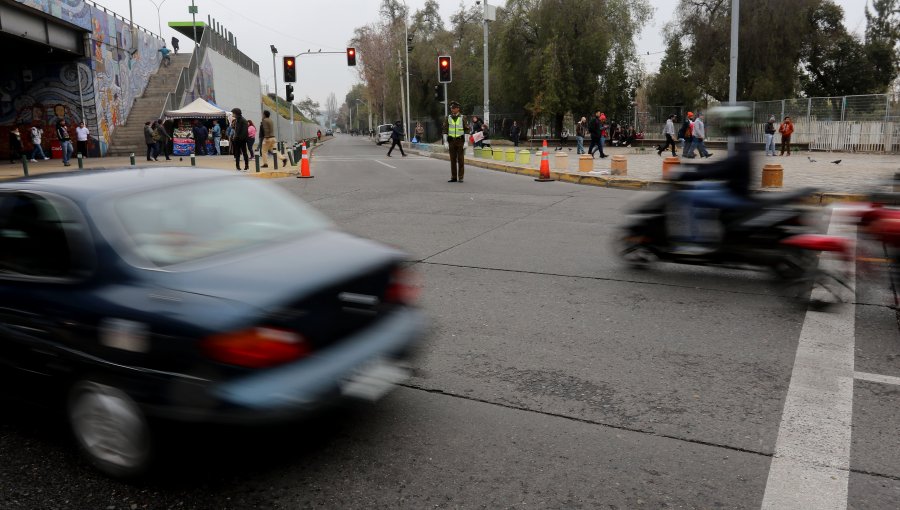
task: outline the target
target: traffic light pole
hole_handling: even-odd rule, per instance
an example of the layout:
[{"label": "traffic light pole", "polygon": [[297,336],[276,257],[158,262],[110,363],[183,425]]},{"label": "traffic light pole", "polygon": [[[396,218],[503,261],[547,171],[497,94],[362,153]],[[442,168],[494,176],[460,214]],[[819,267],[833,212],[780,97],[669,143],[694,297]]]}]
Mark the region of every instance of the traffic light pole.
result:
[{"label": "traffic light pole", "polygon": [[277,51],[275,49],[272,45],[273,63],[273,73],[275,84],[275,88],[274,92],[275,98],[275,114],[276,136],[276,141],[280,141],[280,122],[277,121],[280,116],[278,109],[278,100],[279,96],[278,92],[277,69],[275,64]]},{"label": "traffic light pole", "polygon": [[443,83],[444,95],[444,109],[445,115],[444,113],[445,120],[448,116],[448,99],[447,92],[448,94],[447,87],[447,83]]}]

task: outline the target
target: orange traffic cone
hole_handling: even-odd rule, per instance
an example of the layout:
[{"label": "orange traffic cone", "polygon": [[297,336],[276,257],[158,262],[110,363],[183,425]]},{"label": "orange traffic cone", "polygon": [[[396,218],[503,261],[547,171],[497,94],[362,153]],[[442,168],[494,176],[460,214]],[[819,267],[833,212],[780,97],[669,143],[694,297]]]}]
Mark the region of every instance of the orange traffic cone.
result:
[{"label": "orange traffic cone", "polygon": [[302,153],[300,169],[300,174],[296,177],[301,178],[313,178],[314,176],[310,174],[310,169],[309,158],[305,142],[303,142],[301,146],[302,150]]},{"label": "orange traffic cone", "polygon": [[549,157],[547,149],[547,143],[545,139],[543,143],[542,157],[540,165],[540,173],[539,178],[536,178],[535,181],[542,182],[549,182],[554,180],[550,178],[550,170]]}]

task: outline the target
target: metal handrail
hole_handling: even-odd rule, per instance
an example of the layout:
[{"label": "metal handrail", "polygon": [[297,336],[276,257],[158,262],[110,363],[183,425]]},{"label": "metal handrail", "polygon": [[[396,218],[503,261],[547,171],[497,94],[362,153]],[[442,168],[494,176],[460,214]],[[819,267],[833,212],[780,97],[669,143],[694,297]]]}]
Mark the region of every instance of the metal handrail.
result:
[{"label": "metal handrail", "polygon": [[192,53],[191,58],[187,67],[183,68],[179,75],[178,82],[174,93],[168,93],[161,112],[158,118],[164,118],[166,110],[176,109],[181,106],[184,99],[185,92],[187,91],[189,84],[193,83],[200,66],[199,62],[202,62],[206,49],[209,44],[211,30],[204,30],[196,50]]}]

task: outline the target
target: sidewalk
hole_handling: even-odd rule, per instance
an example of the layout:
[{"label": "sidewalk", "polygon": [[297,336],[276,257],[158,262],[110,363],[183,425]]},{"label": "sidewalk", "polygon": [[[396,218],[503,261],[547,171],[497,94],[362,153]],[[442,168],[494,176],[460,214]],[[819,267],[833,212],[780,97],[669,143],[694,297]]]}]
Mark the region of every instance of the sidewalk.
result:
[{"label": "sidewalk", "polygon": [[[28,163],[28,172],[30,176],[64,172],[75,172],[79,171],[77,158],[72,158],[68,167],[63,166],[62,159],[54,159]],[[257,174],[254,159],[250,160],[249,166],[250,170],[244,173],[255,177],[268,178],[290,177],[297,174],[299,162],[291,168],[289,159],[287,169],[282,164],[282,160],[278,160],[278,171],[274,167],[274,158],[270,156],[269,161],[269,168],[261,168]],[[131,168],[130,157],[120,157],[83,158],[83,170],[102,170]],[[172,156],[168,162],[161,156],[158,161],[147,161],[145,155],[135,155],[135,168],[172,167],[191,167],[191,160],[189,156]],[[196,168],[210,168],[235,171],[235,158],[229,154],[219,156],[196,156]],[[18,162],[14,164],[0,163],[0,180],[7,180],[24,177],[24,172],[22,164]],[[327,139],[308,149],[310,153],[327,141]],[[282,157],[287,160],[287,154]]]},{"label": "sidewalk", "polygon": [[[828,195],[856,195],[888,190],[886,183],[892,179],[895,172],[900,172],[900,159],[896,155],[851,153],[794,152],[790,157],[767,157],[762,152],[754,155],[753,165],[756,170],[754,185],[759,188],[763,165],[779,163],[783,168],[783,188],[766,188],[773,191],[787,191],[807,187],[813,187]],[[662,185],[662,166],[666,153],[659,157],[654,149],[626,148],[609,147],[604,150],[609,157],[604,159],[596,158],[592,161],[592,172],[578,172],[579,158],[575,151],[564,148],[561,152],[548,147],[552,178],[565,181],[604,186],[640,189],[654,189]],[[531,154],[531,162],[527,164],[475,157],[470,147],[466,156],[466,164],[508,172],[536,175],[540,165],[540,151]],[[627,177],[615,177],[610,175],[611,160],[614,155],[625,155],[627,163]],[[446,148],[439,145],[418,144],[416,148],[424,155],[447,159]],[[717,161],[725,157],[725,151],[714,151],[712,157],[707,159],[682,160],[697,164]],[[567,168],[557,170],[556,165],[557,154],[566,154]],[[497,147],[505,151],[507,147]],[[830,163],[839,160],[838,164]]]}]

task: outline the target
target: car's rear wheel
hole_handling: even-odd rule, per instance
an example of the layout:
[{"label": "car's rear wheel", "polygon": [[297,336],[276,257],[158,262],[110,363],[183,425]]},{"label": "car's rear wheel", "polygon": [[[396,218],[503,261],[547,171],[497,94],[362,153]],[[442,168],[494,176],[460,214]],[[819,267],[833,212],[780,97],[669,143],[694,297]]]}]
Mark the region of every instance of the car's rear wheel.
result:
[{"label": "car's rear wheel", "polygon": [[149,468],[151,457],[151,440],[149,426],[139,406],[128,395],[114,387],[94,382],[84,381],[73,386],[68,405],[68,416],[70,425],[74,435],[86,457],[100,470],[115,477],[132,477],[143,473]]}]

